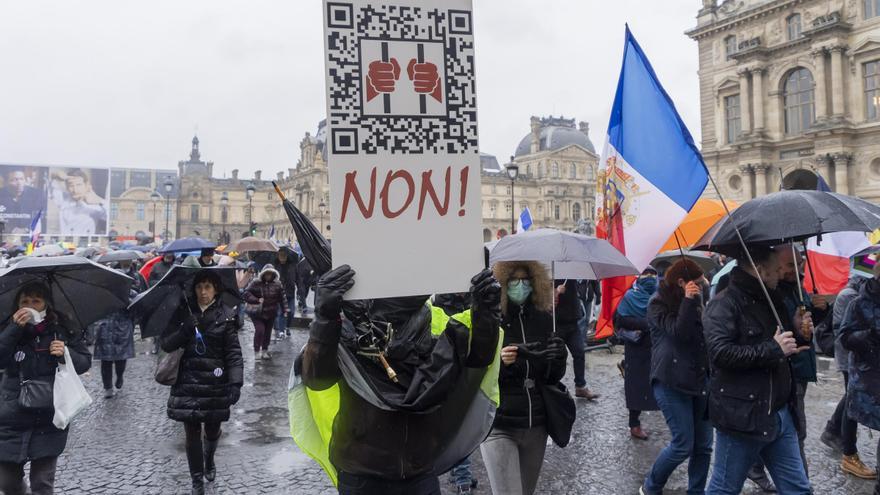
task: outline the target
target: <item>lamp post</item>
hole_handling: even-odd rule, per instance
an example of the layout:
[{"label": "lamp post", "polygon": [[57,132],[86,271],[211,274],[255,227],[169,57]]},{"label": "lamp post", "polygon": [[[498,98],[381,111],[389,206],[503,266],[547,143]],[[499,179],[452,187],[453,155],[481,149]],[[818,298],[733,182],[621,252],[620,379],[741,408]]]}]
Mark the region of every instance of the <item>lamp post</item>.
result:
[{"label": "lamp post", "polygon": [[152,237],[152,241],[154,244],[156,240],[157,220],[157,204],[161,197],[162,196],[155,189],[150,196],[151,201],[153,205],[153,216]]},{"label": "lamp post", "polygon": [[323,236],[323,218],[326,208],[327,205],[322,201],[321,201],[318,206],[320,213],[320,230]]},{"label": "lamp post", "polygon": [[255,186],[252,183],[247,186],[246,191],[246,196],[249,202],[249,229],[251,229],[250,234],[253,235],[254,222],[253,215],[253,197],[256,190]]},{"label": "lamp post", "polygon": [[226,236],[225,228],[228,214],[227,211],[228,201],[229,201],[227,192],[223,191],[220,201],[222,209],[221,212],[221,216],[222,230],[220,236],[220,243],[224,244],[228,243]]},{"label": "lamp post", "polygon": [[165,181],[164,185],[164,189],[166,193],[165,218],[166,216],[165,229],[163,236],[163,241],[167,242],[167,237],[170,237],[169,227],[170,213],[170,195],[173,189],[174,185],[170,178]]},{"label": "lamp post", "polygon": [[518,175],[519,168],[514,162],[514,158],[515,157],[511,156],[510,163],[506,166],[506,170],[507,174],[511,181],[511,228],[510,233],[513,234],[515,229],[515,193],[514,189],[515,181]]}]

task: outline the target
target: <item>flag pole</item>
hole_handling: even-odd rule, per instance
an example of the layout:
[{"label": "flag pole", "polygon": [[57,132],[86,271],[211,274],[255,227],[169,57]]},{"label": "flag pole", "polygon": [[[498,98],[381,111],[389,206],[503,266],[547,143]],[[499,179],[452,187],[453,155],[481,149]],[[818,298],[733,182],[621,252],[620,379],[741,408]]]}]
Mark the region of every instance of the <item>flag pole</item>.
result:
[{"label": "flag pole", "polygon": [[707,176],[720,200],[728,218],[732,225],[738,240],[746,256],[750,266],[758,276],[756,277],[775,319],[779,329],[782,330],[783,326],[777,310],[770,296],[769,292],[760,276],[758,269],[744,240],[739,228],[733,219],[729,207],[712,175],[707,168]]},{"label": "flag pole", "polygon": [[818,294],[818,289],[816,284],[814,272],[811,263],[808,253],[807,245],[806,240],[802,241],[804,249],[804,255],[809,273],[813,289],[813,294]]},{"label": "flag pole", "polygon": [[792,258],[795,270],[796,280],[799,297],[801,303],[800,307],[805,309],[804,299],[800,274],[797,261],[797,256],[795,244],[793,241],[790,245],[791,245],[792,254]]}]

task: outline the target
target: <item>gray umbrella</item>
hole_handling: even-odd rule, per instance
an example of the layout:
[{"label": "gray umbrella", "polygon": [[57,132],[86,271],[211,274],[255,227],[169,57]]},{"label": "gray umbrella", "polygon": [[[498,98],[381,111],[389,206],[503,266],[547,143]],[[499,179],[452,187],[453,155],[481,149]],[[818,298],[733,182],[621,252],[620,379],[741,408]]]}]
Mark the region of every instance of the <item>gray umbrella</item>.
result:
[{"label": "gray umbrella", "polygon": [[116,310],[123,309],[128,305],[132,279],[119,272],[82,257],[70,255],[44,258],[28,257],[19,262],[0,276],[0,311],[9,312],[15,307],[18,291],[22,286],[31,282],[43,282],[50,287],[54,308],[80,327],[70,330],[80,330]]},{"label": "gray umbrella", "polygon": [[651,265],[662,273],[670,266],[683,257],[689,259],[697,264],[702,269],[704,273],[708,273],[719,267],[718,263],[708,254],[704,252],[684,250],[684,256],[680,250],[671,250],[659,254],[652,260]]},{"label": "gray umbrella", "polygon": [[144,259],[144,254],[133,250],[118,250],[116,251],[112,251],[100,256],[97,260],[98,263],[104,263],[124,261],[130,261]]}]

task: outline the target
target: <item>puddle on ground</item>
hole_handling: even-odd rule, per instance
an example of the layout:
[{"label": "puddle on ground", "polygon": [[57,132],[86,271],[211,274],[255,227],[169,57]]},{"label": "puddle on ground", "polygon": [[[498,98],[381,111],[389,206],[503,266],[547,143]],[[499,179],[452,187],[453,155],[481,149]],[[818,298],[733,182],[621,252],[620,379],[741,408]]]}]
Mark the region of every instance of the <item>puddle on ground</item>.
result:
[{"label": "puddle on ground", "polygon": [[296,449],[290,448],[279,452],[269,458],[266,467],[269,472],[275,475],[280,475],[292,472],[304,467],[310,467],[314,464],[310,457]]}]

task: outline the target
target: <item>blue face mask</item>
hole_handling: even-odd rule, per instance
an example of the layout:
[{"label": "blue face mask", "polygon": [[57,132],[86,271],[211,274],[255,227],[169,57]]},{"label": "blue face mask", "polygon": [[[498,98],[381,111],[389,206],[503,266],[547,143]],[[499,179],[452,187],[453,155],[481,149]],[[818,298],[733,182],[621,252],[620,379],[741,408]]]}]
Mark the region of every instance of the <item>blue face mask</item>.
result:
[{"label": "blue face mask", "polygon": [[656,290],[658,285],[658,281],[657,277],[653,277],[649,276],[638,279],[637,284],[640,290],[642,290],[652,295]]},{"label": "blue face mask", "polygon": [[515,304],[522,305],[528,298],[532,291],[532,287],[529,280],[524,280],[519,279],[508,281],[507,292],[508,299]]}]

